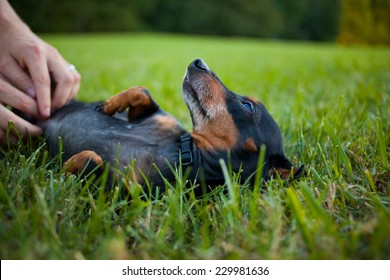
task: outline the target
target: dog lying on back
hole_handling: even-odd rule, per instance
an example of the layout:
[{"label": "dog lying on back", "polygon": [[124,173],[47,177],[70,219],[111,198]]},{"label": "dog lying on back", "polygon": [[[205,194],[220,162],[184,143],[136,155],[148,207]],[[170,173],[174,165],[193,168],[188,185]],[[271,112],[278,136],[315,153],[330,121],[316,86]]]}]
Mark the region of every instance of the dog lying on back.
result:
[{"label": "dog lying on back", "polygon": [[59,152],[59,136],[62,140],[62,155],[69,172],[78,174],[85,169],[87,164],[94,166],[108,164],[120,169],[133,165],[133,171],[130,179],[144,186],[146,178],[150,185],[164,188],[164,179],[172,182],[176,179],[171,167],[189,169],[188,180],[201,180],[211,187],[225,182],[220,163],[221,159],[230,164],[234,172],[241,172],[241,180],[253,179],[258,165],[260,147],[264,145],[266,150],[262,176],[265,181],[272,176],[278,176],[284,179],[300,177],[303,169],[294,167],[284,154],[281,134],[276,123],[263,105],[253,98],[238,95],[229,90],[203,60],[197,59],[188,66],[182,86],[184,98],[192,118],[193,128],[191,132],[184,130],[177,120],[159,107],[145,87],[134,87],[124,91],[103,102],[89,104],[74,101],[57,111],[43,126],[48,138],[48,146],[55,154]]}]

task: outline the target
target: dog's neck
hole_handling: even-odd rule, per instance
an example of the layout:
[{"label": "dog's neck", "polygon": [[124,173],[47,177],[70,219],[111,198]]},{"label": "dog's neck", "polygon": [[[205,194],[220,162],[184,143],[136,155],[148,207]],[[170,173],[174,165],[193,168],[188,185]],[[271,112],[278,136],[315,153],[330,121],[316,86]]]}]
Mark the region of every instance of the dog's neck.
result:
[{"label": "dog's neck", "polygon": [[213,184],[217,182],[223,183],[224,179],[221,175],[220,165],[218,157],[219,157],[218,153],[211,153],[198,148],[195,144],[191,137],[190,133],[187,132],[181,136],[179,140],[180,145],[179,148],[179,156],[181,163],[183,174],[190,167],[190,172],[188,175],[188,179],[193,180],[197,178],[207,184]]}]

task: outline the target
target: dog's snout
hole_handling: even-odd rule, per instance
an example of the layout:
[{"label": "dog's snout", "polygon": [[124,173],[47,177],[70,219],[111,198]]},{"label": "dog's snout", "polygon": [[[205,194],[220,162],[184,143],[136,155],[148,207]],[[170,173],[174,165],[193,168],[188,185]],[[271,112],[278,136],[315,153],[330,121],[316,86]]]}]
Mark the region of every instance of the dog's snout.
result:
[{"label": "dog's snout", "polygon": [[209,71],[209,69],[208,65],[203,61],[205,60],[200,59],[196,59],[193,63],[194,66],[199,69],[207,71],[208,69]]}]

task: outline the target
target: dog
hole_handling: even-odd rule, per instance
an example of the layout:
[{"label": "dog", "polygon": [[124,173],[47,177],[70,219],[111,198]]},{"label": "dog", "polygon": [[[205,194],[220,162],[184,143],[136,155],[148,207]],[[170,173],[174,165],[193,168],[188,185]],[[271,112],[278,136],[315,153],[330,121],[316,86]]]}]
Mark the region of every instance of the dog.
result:
[{"label": "dog", "polygon": [[[220,160],[225,161],[231,168],[233,172],[240,172],[241,181],[249,180],[253,182],[258,166],[260,150],[263,145],[266,149],[262,177],[265,181],[273,177],[279,177],[283,179],[296,179],[302,175],[303,167],[296,168],[284,154],[281,134],[277,124],[262,103],[251,97],[246,97],[236,94],[227,88],[202,59],[196,59],[188,66],[182,85],[183,96],[191,116],[193,127],[191,132],[187,132],[174,117],[161,109],[151,96],[147,89],[139,86],[128,89],[110,98],[104,102],[86,103],[73,101],[59,110],[43,125],[44,131],[48,138],[48,146],[55,155],[61,152],[69,173],[81,173],[87,166],[100,167],[108,163],[119,170],[131,166],[132,170],[128,180],[143,185],[164,188],[164,181],[175,182],[174,168],[180,168],[187,172],[188,180],[199,180],[211,188],[225,182]],[[62,148],[60,152],[59,138]]]}]

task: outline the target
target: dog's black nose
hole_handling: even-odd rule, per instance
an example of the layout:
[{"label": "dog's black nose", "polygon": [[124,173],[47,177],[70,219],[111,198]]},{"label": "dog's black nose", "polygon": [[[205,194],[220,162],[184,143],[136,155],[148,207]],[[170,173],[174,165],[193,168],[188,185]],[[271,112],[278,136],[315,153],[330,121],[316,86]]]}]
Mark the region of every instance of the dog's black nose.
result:
[{"label": "dog's black nose", "polygon": [[209,70],[209,68],[207,64],[201,59],[196,59],[193,63],[194,66],[200,69],[208,71],[206,70]]}]

